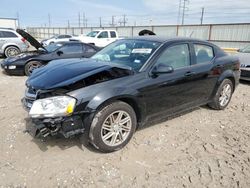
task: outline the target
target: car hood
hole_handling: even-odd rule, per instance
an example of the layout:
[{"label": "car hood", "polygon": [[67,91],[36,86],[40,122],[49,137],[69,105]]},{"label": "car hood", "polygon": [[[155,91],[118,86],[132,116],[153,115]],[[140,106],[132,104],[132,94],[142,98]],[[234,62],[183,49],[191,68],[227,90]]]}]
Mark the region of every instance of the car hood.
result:
[{"label": "car hood", "polygon": [[47,51],[42,45],[43,44],[41,44],[33,37],[28,33],[21,29],[17,29],[16,32],[18,33],[25,39],[33,46],[37,49],[42,48]]},{"label": "car hood", "polygon": [[31,87],[37,90],[46,90],[58,88],[71,85],[88,77],[95,75],[104,71],[110,71],[116,68],[115,73],[117,78],[128,75],[134,74],[134,71],[129,67],[111,63],[109,62],[103,62],[91,59],[63,59],[61,60],[56,60],[52,61],[46,66],[38,69],[33,72],[29,78],[26,83],[27,87]]}]

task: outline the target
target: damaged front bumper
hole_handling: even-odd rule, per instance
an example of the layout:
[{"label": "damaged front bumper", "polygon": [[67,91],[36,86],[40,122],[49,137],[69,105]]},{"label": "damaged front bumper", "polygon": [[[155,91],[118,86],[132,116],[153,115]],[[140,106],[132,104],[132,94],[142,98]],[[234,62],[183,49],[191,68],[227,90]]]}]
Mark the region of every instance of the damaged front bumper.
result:
[{"label": "damaged front bumper", "polygon": [[54,136],[60,134],[67,138],[71,137],[75,135],[83,133],[85,129],[84,128],[83,122],[81,117],[79,116],[74,116],[70,117],[66,117],[52,118],[39,119],[31,118],[29,117],[25,119],[26,121],[26,132],[28,132],[31,136],[36,137],[41,137]]}]

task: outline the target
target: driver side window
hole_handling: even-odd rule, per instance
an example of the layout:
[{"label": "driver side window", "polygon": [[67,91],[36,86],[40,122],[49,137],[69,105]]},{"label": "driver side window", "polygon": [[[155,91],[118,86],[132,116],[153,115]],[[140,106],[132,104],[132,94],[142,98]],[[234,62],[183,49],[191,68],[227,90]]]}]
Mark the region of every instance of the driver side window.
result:
[{"label": "driver side window", "polygon": [[179,44],[166,48],[168,49],[165,49],[158,59],[156,63],[156,65],[163,65],[172,66],[174,70],[175,69],[176,69],[189,66],[190,64],[190,57],[188,44]]}]

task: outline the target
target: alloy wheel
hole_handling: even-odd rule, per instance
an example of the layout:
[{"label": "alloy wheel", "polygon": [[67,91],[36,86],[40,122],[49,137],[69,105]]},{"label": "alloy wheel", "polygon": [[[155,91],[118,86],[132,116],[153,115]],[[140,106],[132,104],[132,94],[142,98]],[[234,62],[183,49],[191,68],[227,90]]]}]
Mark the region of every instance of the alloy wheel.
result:
[{"label": "alloy wheel", "polygon": [[8,57],[17,56],[15,55],[19,54],[19,50],[16,48],[11,48],[7,49],[7,52],[6,53]]},{"label": "alloy wheel", "polygon": [[36,69],[40,67],[41,67],[41,66],[40,62],[30,62],[29,66],[28,67],[28,71],[30,74]]},{"label": "alloy wheel", "polygon": [[121,144],[126,140],[130,133],[132,128],[132,121],[130,116],[127,112],[120,110],[114,112],[107,117],[102,125],[101,132],[101,137],[104,143],[109,146],[116,146]]},{"label": "alloy wheel", "polygon": [[230,84],[225,84],[222,89],[220,94],[219,101],[220,105],[223,107],[227,105],[230,100],[232,93],[232,89]]}]

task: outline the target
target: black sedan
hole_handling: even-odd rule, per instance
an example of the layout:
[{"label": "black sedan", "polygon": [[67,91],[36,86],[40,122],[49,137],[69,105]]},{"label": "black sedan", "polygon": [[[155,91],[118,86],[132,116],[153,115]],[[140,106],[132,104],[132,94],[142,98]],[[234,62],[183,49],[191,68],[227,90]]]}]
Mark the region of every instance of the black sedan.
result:
[{"label": "black sedan", "polygon": [[45,65],[50,61],[55,59],[78,58],[88,58],[95,54],[99,49],[98,47],[88,44],[82,43],[78,41],[62,42],[54,43],[45,47],[44,47],[35,39],[27,33],[22,30],[18,32],[31,43],[37,50],[28,52],[22,53],[14,57],[9,57],[2,61],[1,66],[3,70],[9,74],[16,75],[25,75],[29,76],[33,71],[33,70]]},{"label": "black sedan", "polygon": [[23,102],[24,107],[30,112],[27,121],[27,131],[34,136],[45,136],[61,134],[67,138],[84,132],[86,137],[93,146],[104,152],[109,152],[118,150],[127,144],[136,130],[152,120],[163,119],[168,116],[183,112],[195,107],[207,104],[213,109],[222,110],[227,106],[239,81],[240,73],[240,64],[237,57],[228,56],[217,46],[205,41],[184,38],[164,39],[149,36],[129,39],[123,39],[109,45],[89,59],[78,60],[74,59],[53,61],[49,65],[35,71],[26,82],[27,88]]}]

